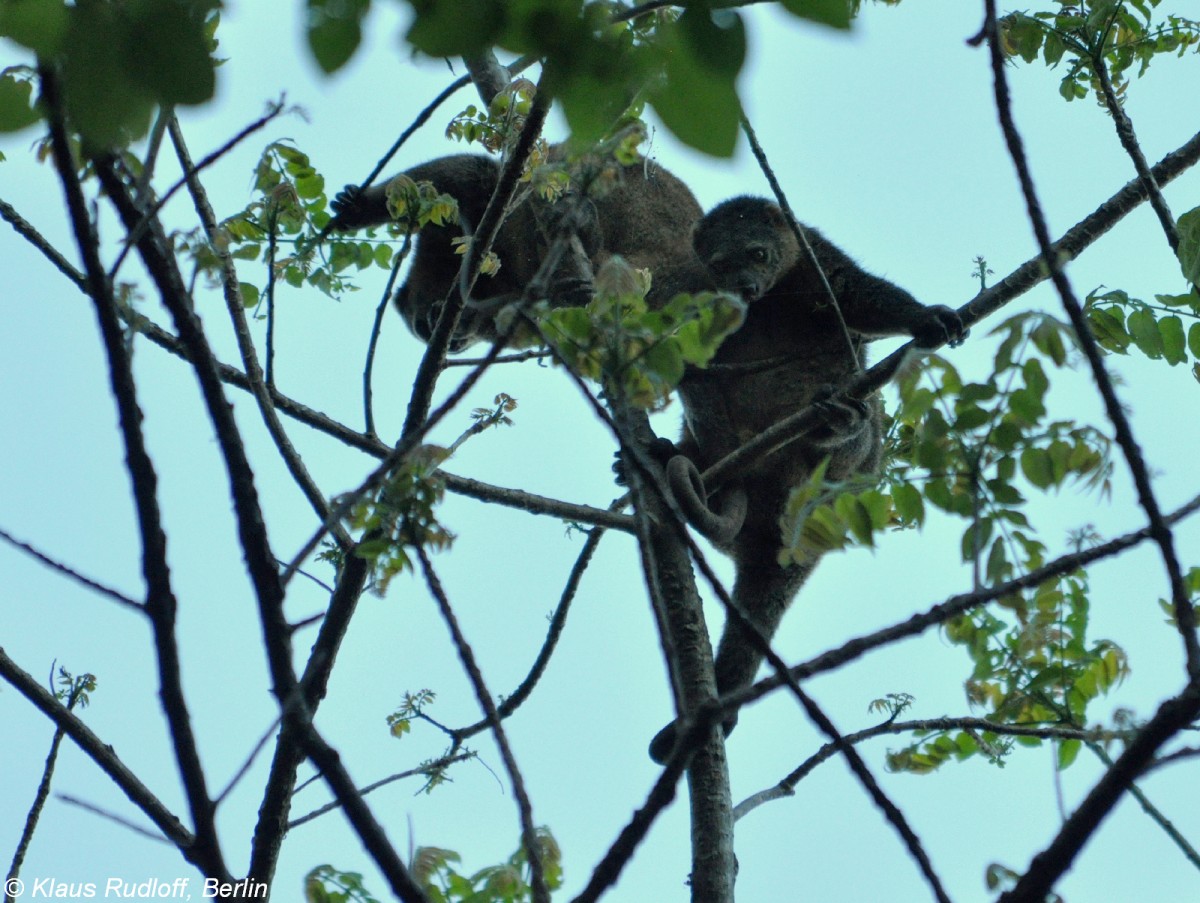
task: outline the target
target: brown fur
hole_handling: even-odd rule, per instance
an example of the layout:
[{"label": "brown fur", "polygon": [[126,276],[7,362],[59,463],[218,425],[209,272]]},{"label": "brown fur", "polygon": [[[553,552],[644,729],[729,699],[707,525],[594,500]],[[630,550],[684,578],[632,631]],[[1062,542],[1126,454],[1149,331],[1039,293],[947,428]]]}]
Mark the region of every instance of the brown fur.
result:
[{"label": "brown fur", "polygon": [[[551,277],[548,292],[552,304],[582,304],[591,298],[591,270],[612,255],[622,255],[632,266],[658,270],[691,256],[690,233],[703,212],[684,182],[648,159],[622,166],[615,184],[586,197],[573,193],[553,203],[528,195],[510,210],[492,247],[502,263],[497,274],[480,276],[453,341],[452,350],[460,350],[477,341],[497,338],[493,315],[503,305],[521,299],[537,273],[557,227],[567,217],[589,260],[581,264],[569,260]],[[430,181],[437,190],[457,198],[460,222],[443,226],[427,225],[421,229],[406,282],[396,293],[395,303],[415,336],[427,342],[445,299],[456,281],[463,258],[455,252],[451,240],[471,231],[480,220],[499,179],[500,163],[488,156],[462,154],[439,158],[404,172],[415,181]],[[352,229],[389,222],[386,182],[359,193],[349,186],[334,199],[335,228]],[[551,158],[562,156],[556,148]]]},{"label": "brown fur", "polygon": [[[925,345],[960,341],[964,333],[959,315],[947,307],[926,307],[894,284],[865,272],[813,228],[805,232],[837,301],[848,331],[843,330],[818,272],[811,266],[779,208],[766,200],[742,197],[721,204],[702,220],[693,238],[698,264],[674,270],[664,291],[695,291],[714,288],[740,294],[749,306],[744,324],[722,344],[708,369],[689,371],[678,388],[684,407],[684,432],[677,449],[702,471],[782,419],[816,403],[865,365],[865,341],[881,335],[909,334]],[[733,558],[737,572],[731,597],[766,641],[772,638],[789,604],[817,564],[817,555],[786,567],[777,563],[782,544],[780,521],[790,490],[806,482],[822,459],[830,457],[826,478],[837,481],[878,469],[882,452],[882,410],[876,398],[862,406],[826,403],[826,426],[762,458],[716,494],[715,502],[737,511],[733,497],[744,496],[744,518],[707,532],[716,545]],[[745,631],[728,622],[715,655],[717,689],[723,694],[752,683],[763,657]],[[663,762],[675,740],[673,724],[658,735],[651,746],[652,757]],[[672,466],[672,487],[678,495],[688,492]]]}]

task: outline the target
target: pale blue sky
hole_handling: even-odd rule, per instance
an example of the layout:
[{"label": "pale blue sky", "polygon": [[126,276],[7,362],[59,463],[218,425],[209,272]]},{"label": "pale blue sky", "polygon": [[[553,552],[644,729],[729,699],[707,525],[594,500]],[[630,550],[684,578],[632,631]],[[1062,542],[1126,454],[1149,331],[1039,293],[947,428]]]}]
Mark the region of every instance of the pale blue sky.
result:
[{"label": "pale blue sky", "polygon": [[[1033,242],[992,107],[986,54],[965,44],[981,23],[981,4],[908,2],[895,10],[868,5],[851,36],[827,33],[759,9],[747,10],[751,47],[742,96],[796,211],[863,263],[929,303],[962,304],[975,294],[971,258],[983,253],[999,278],[1033,254]],[[5,467],[0,471],[0,527],[135,597],[141,585],[129,491],[91,305],[6,226],[0,233],[7,299],[0,376]],[[644,746],[669,713],[668,690],[630,539],[609,535],[585,579],[559,650],[538,692],[507,725],[540,822],[550,826],[564,849],[568,899],[580,886],[657,775]],[[161,350],[140,341],[136,361],[149,444],[158,468],[180,615],[185,684],[212,787],[223,787],[274,718],[255,609],[241,568],[220,461],[188,370]],[[222,25],[218,102],[181,115],[194,156],[209,152],[282,93],[308,115],[284,117],[216,165],[206,177],[219,216],[241,209],[259,150],[269,139],[292,137],[335,187],[361,179],[404,126],[454,76],[441,61],[409,62],[391,4],[377,4],[365,49],[335,79],[321,79],[303,51],[299,5],[231,0]],[[0,645],[32,673],[47,674],[52,660],[100,678],[87,721],[175,812],[185,812],[156,697],[149,632],[139,619],[0,546]],[[384,599],[364,598],[318,721],[362,785],[440,754],[441,736],[419,724],[403,742],[389,738],[384,720],[406,690],[437,689],[434,717],[453,726],[476,721],[477,708],[435,611],[418,582],[401,577]],[[929,893],[892,832],[838,761],[821,766],[792,797],[755,811],[737,826],[741,900],[926,900]],[[581,540],[557,522],[449,496],[441,514],[460,539],[437,563],[494,693],[511,693],[531,663]],[[863,753],[922,838],[955,901],[986,901],[982,871],[992,861],[1021,870],[1057,828],[1050,750],[1019,751],[999,770],[975,761],[926,778],[884,774],[882,758],[892,739],[864,746]],[[611,440],[560,373],[527,365],[493,371],[439,435],[448,442],[498,390],[519,398],[516,425],[469,441],[448,468],[482,480],[600,506],[612,498]],[[958,562],[958,524],[933,521],[925,533],[890,536],[878,552],[857,550],[824,560],[781,628],[776,647],[793,662],[970,588],[970,570]],[[1071,226],[1132,176],[1108,119],[1091,99],[1066,105],[1057,95],[1058,74],[1036,66],[1010,70],[1016,113],[1054,234]],[[338,304],[310,289],[281,295],[277,378],[283,392],[360,427],[359,379],[372,312],[385,278],[381,271],[361,278],[362,291]],[[517,846],[518,820],[494,747],[479,741],[483,762],[457,767],[451,783],[425,798],[410,781],[369,798],[397,846],[436,845],[461,851],[468,871],[499,862]],[[1096,711],[1120,704],[1145,717],[1182,683],[1180,645],[1155,603],[1166,590],[1159,561],[1147,547],[1093,569],[1093,637],[1118,637],[1130,654],[1134,677]],[[867,703],[889,691],[915,694],[914,717],[965,714],[966,656],[932,633],[810,682],[813,694],[845,732],[873,724]],[[1128,799],[1085,849],[1059,890],[1071,901],[1196,900],[1200,876]],[[192,875],[178,853],[55,799],[49,802],[22,877],[95,882]],[[1166,510],[1200,492],[1193,459],[1200,440],[1200,389],[1185,370],[1111,358]],[[1178,269],[1149,210],[1141,208],[1068,270],[1080,295],[1103,283],[1141,297],[1182,290]],[[745,711],[729,746],[737,799],[777,782],[821,742],[782,695]],[[14,690],[0,690],[0,863],[8,863],[53,730]],[[1152,162],[1187,140],[1198,126],[1183,99],[1200,95],[1197,61],[1160,61],[1131,91],[1129,110]],[[230,389],[251,448],[276,553],[288,559],[313,530],[313,516],[271,449],[249,398]],[[686,804],[678,802],[659,822],[609,900],[685,900],[688,863]],[[275,899],[296,899],[304,872],[323,862],[362,872],[381,899],[386,887],[338,814],[298,828],[284,846]],[[71,247],[52,170],[29,160],[30,131],[1,140],[0,194],[64,250]],[[1091,522],[1107,537],[1141,525],[1120,463],[1112,505],[1066,492],[1029,506],[1053,555],[1065,550],[1065,530]],[[660,129],[650,151],[691,185],[705,208],[735,194],[768,192],[744,145],[730,162],[685,152]],[[390,316],[376,372],[377,419],[384,437],[397,433],[420,348]],[[354,486],[375,462],[290,422],[289,431],[323,489],[332,495]],[[219,823],[231,869],[244,870],[266,760],[259,761],[222,808]],[[54,789],[144,822],[100,772],[66,742]],[[1200,840],[1200,793],[1183,766],[1151,776],[1144,788],[1187,837]],[[440,136],[450,114],[476,99],[464,91],[396,157],[396,168],[458,149]],[[1101,420],[1086,378],[1059,377],[1052,403],[1063,416]],[[197,302],[224,360],[236,360],[219,294],[202,291]],[[987,322],[950,358],[965,371],[982,372],[992,353]],[[1085,755],[1062,779],[1068,807],[1080,799],[1099,774]],[[1189,174],[1166,190],[1176,215],[1200,204],[1200,176]],[[294,618],[320,611],[320,589],[297,580],[287,607]],[[1178,531],[1184,566],[1200,564],[1195,523]],[[195,220],[182,194],[168,207],[171,223],[189,229]],[[1043,286],[1018,304],[1058,312],[1056,297]],[[317,785],[297,797],[297,814],[327,799]],[[677,413],[667,412],[659,429],[673,434]],[[24,60],[5,45],[0,66]]]}]

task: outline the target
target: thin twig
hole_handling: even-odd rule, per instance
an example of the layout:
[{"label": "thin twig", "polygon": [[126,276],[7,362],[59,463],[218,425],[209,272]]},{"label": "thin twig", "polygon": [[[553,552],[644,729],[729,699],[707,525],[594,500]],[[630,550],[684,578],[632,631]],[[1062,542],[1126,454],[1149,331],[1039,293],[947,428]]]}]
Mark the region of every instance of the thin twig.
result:
[{"label": "thin twig", "polygon": [[[34,800],[27,814],[24,826],[8,870],[5,886],[5,903],[13,903],[16,895],[12,891],[13,882],[18,876],[49,794],[59,749],[66,730],[60,725],[55,729]],[[74,685],[69,694],[64,707],[68,713],[72,712],[81,697],[82,687]]]},{"label": "thin twig", "polygon": [[1106,106],[1113,121],[1118,138],[1133,163],[1137,175],[1145,187],[1152,208],[1158,218],[1173,252],[1179,253],[1179,238],[1174,219],[1142,151],[1131,121],[1112,84],[1102,50],[1092,58],[1093,69],[1100,83]]},{"label": "thin twig", "polygon": [[[566,618],[584,572],[589,564],[605,530],[598,527],[591,531],[569,575],[558,604],[551,618],[546,638],[526,677],[513,692],[497,707],[497,714],[502,719],[508,718],[528,699],[549,663],[566,622]],[[459,742],[488,728],[490,723],[486,718],[473,724],[451,731],[453,738]]]},{"label": "thin twig", "polygon": [[196,839],[166,807],[119,758],[111,745],[105,742],[35,679],[15,663],[0,646],[0,675],[32,704],[66,733],[87,757],[101,769],[137,808],[141,810],[162,833],[182,854],[183,858],[204,870],[204,852],[196,848]]},{"label": "thin twig", "polygon": [[175,845],[173,841],[162,835],[147,829],[126,818],[69,794],[57,793],[56,799],[77,807],[100,817],[113,822],[147,839],[169,845]]},{"label": "thin twig", "polygon": [[808,265],[818,276],[825,298],[817,304],[833,311],[841,336],[845,342],[845,349],[855,372],[861,370],[860,358],[843,315],[840,304],[808,238],[807,231],[797,220],[747,116],[743,112],[740,117],[741,127],[749,142],[753,154],[766,178],[790,228],[799,245]]},{"label": "thin twig", "polygon": [[[1131,784],[1129,790],[1150,819],[1155,822],[1180,850],[1193,866],[1200,870],[1200,854],[1167,817],[1150,800],[1137,784]],[[1110,769],[1114,763],[1104,748],[1093,740],[1087,742],[1088,749]]]},{"label": "thin twig", "polygon": [[[422,766],[392,775],[362,787],[359,792],[363,797],[374,791],[397,781],[418,776],[428,777],[432,771],[440,770],[454,764],[473,758],[475,754],[468,752],[464,752],[434,760]],[[287,828],[289,832],[293,829],[339,808],[342,804],[336,800],[319,807],[308,813],[288,822]]]},{"label": "thin twig", "polygon": [[146,614],[143,604],[120,592],[87,577],[70,567],[46,555],[31,545],[15,538],[0,528],[0,539],[31,556],[36,560],[82,585],[140,613]]},{"label": "thin twig", "polygon": [[424,548],[418,545],[416,550],[429,589],[449,630],[460,661],[474,689],[478,701],[484,713],[501,754],[518,806],[527,861],[530,869],[532,897],[534,903],[549,903],[550,899],[543,868],[540,846],[533,818],[532,807],[522,776],[495,705],[473,652],[459,625],[448,598]]},{"label": "thin twig", "polygon": [[986,18],[984,27],[992,65],[996,107],[1004,137],[1015,166],[1029,217],[1044,263],[1059,294],[1104,403],[1106,413],[1113,425],[1117,442],[1126,459],[1140,504],[1146,513],[1153,538],[1160,549],[1171,588],[1174,614],[1186,655],[1188,672],[1192,681],[1200,681],[1200,639],[1197,635],[1195,614],[1175,548],[1173,535],[1164,522],[1142,454],[1104,364],[1101,352],[1071,285],[1055,252],[1033,182],[1021,138],[1014,123],[1004,68],[1004,56],[996,18],[995,0],[985,0]]},{"label": "thin twig", "polygon": [[412,232],[406,232],[401,249],[395,256],[383,294],[377,306],[368,343],[368,347],[364,366],[363,383],[364,428],[367,435],[377,436],[374,420],[372,380],[375,357],[384,319],[384,315],[389,305],[400,269],[411,248]]}]

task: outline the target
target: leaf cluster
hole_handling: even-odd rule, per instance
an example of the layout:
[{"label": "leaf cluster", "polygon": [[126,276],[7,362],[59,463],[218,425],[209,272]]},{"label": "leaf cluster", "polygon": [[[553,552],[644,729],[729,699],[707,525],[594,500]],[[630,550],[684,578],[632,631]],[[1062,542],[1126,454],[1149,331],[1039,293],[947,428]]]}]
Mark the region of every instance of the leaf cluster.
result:
[{"label": "leaf cluster", "polygon": [[[460,873],[455,866],[462,861],[460,855],[454,851],[435,847],[419,847],[413,854],[411,868],[413,878],[425,891],[432,903],[526,903],[532,899],[527,851],[522,844],[505,862],[468,874]],[[535,840],[547,888],[553,891],[561,886],[563,876],[561,849],[548,828],[543,826],[536,829]]]},{"label": "leaf cluster", "polygon": [[[984,711],[987,720],[1001,724],[1056,726],[1083,729],[1089,704],[1125,679],[1130,669],[1124,652],[1109,640],[1088,641],[1088,588],[1085,574],[1079,572],[1038,586],[1031,599],[1007,600],[1006,610],[1015,616],[1015,622],[986,610],[963,616],[945,626],[947,638],[967,649],[975,668],[966,685],[968,699],[973,707]],[[980,754],[1000,766],[1014,745],[1036,747],[1046,741],[1042,737],[1022,735],[1009,738],[992,731],[916,731],[914,742],[903,749],[888,752],[889,769],[927,775],[949,761],[962,761]],[[1056,741],[1057,766],[1063,770],[1073,763],[1084,742],[1075,737]]]},{"label": "leaf cluster", "polygon": [[[0,5],[0,37],[6,37],[34,53],[40,65],[56,65],[60,74],[65,108],[72,127],[93,147],[123,146],[147,133],[154,108],[205,103],[215,92],[215,33],[219,18],[219,0],[113,0],[69,4],[63,0],[11,0]],[[0,76],[0,132],[32,125],[41,116],[30,104],[30,84],[21,72],[7,69]]]},{"label": "leaf cluster", "polygon": [[[730,156],[735,143],[741,107],[735,84],[746,57],[745,25],[739,12],[698,3],[684,5],[683,11],[657,10],[633,16],[627,4],[610,0],[409,0],[414,15],[405,39],[419,51],[433,57],[475,56],[495,48],[543,60],[543,87],[559,100],[573,135],[586,144],[610,132],[629,110],[649,102],[669,129],[689,145],[715,155]],[[332,72],[344,65],[357,49],[372,0],[309,0],[308,46],[324,71]],[[858,8],[859,0],[786,0],[780,5],[794,15],[830,27],[847,29]],[[456,126],[463,134],[482,136],[489,126],[478,119],[478,109]]]},{"label": "leaf cluster", "polygon": [[[1085,307],[1089,325],[1099,345],[1107,352],[1124,355],[1135,349],[1151,360],[1162,360],[1172,366],[1191,363],[1192,375],[1200,382],[1200,295],[1194,290],[1182,295],[1155,295],[1153,303],[1132,297],[1125,290],[1116,289],[1102,292],[1098,289],[1087,297]],[[1185,331],[1185,318],[1190,322]]]},{"label": "leaf cluster", "polygon": [[650,309],[645,299],[650,282],[645,271],[635,271],[617,257],[606,261],[597,275],[595,297],[587,306],[550,309],[544,305],[534,310],[540,337],[555,350],[557,358],[580,375],[600,383],[608,395],[624,397],[639,407],[654,409],[665,405],[673,388],[680,382],[687,366],[705,367],[724,338],[740,326],[746,307],[740,299],[724,293],[679,294],[659,309]]},{"label": "leaf cluster", "polygon": [[453,543],[454,535],[437,521],[436,508],[444,496],[445,484],[437,469],[448,455],[448,450],[437,446],[423,445],[398,464],[380,486],[354,504],[347,517],[348,526],[363,533],[365,539],[356,547],[355,554],[371,563],[375,589],[380,594],[384,593],[392,578],[413,565],[407,549],[414,547],[445,549]]},{"label": "leaf cluster", "polygon": [[[244,209],[219,223],[218,240],[235,260],[261,261],[270,268],[272,277],[296,289],[309,285],[336,299],[348,286],[341,274],[353,266],[359,271],[373,266],[389,271],[394,261],[392,244],[372,241],[374,230],[368,231],[368,239],[356,240],[335,236],[318,246],[313,240],[331,220],[324,178],[307,155],[286,141],[275,141],[265,148],[254,169],[253,198]],[[431,186],[414,186],[409,182],[389,188],[389,202],[405,215],[416,215],[418,223],[439,222],[454,214],[453,200],[431,191]],[[196,236],[182,250],[189,250],[197,267],[219,278],[218,259],[202,237]],[[262,293],[257,285],[241,281],[243,301],[248,308],[257,305]]]},{"label": "leaf cluster", "polygon": [[1000,21],[1007,56],[1031,63],[1040,57],[1052,68],[1067,60],[1067,71],[1060,84],[1060,94],[1068,101],[1085,97],[1091,89],[1103,105],[1105,93],[1100,89],[1097,69],[1102,63],[1110,73],[1116,97],[1122,97],[1128,85],[1127,73],[1136,64],[1136,77],[1144,75],[1155,57],[1161,54],[1172,54],[1181,57],[1190,51],[1200,51],[1200,21],[1170,14],[1162,23],[1154,20],[1154,10],[1162,0],[1054,0],[1058,7],[1056,11],[1014,12]]}]

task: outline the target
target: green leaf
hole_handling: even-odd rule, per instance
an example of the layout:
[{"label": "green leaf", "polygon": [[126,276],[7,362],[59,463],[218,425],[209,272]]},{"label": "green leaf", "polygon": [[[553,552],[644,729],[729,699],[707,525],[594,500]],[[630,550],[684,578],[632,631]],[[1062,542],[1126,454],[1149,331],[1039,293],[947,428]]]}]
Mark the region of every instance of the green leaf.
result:
[{"label": "green leaf", "polygon": [[910,484],[897,484],[892,489],[892,500],[898,514],[905,523],[921,525],[925,515],[923,499],[918,489]]},{"label": "green leaf", "polygon": [[649,349],[643,359],[646,367],[660,379],[672,386],[676,385],[683,378],[685,363],[677,344],[672,341],[665,341],[657,344]]},{"label": "green leaf", "polygon": [[505,23],[504,5],[498,0],[423,0],[412,4],[417,15],[406,37],[413,46],[432,57],[447,57],[474,54],[489,46],[499,34]]},{"label": "green leaf", "polygon": [[327,74],[335,72],[348,62],[361,42],[362,32],[362,22],[370,9],[370,0],[308,0],[308,16],[307,39],[309,47],[318,66]]},{"label": "green leaf", "polygon": [[31,106],[32,86],[28,80],[15,78],[11,71],[6,71],[0,77],[0,132],[13,132],[33,124],[39,120],[39,115]]},{"label": "green leaf", "polygon": [[211,55],[211,42],[206,29],[206,15],[215,5],[215,0],[135,0],[128,4],[128,42],[124,50],[125,62],[134,81],[145,88],[159,103],[166,105],[184,104],[195,105],[211,100],[215,92],[215,62]]},{"label": "green leaf", "polygon": [[1180,241],[1178,252],[1178,257],[1184,277],[1194,285],[1200,284],[1200,206],[1182,215],[1178,220],[1176,226]]},{"label": "green leaf", "polygon": [[0,36],[7,37],[37,53],[41,58],[52,58],[60,52],[67,30],[69,13],[62,0],[9,0],[0,4]]},{"label": "green leaf", "polygon": [[[675,29],[662,31],[662,48],[666,81],[649,91],[649,101],[671,131],[688,145],[714,156],[729,157],[733,153],[739,128],[741,108],[734,83],[744,57],[744,36],[740,22],[723,36],[705,9],[689,7]],[[720,48],[720,56],[712,61],[705,56],[708,44]]]},{"label": "green leaf", "polygon": [[155,101],[144,85],[131,79],[125,52],[130,36],[113,5],[89,4],[72,7],[64,46],[63,79],[66,108],[71,122],[89,142],[105,147],[120,145],[147,132]]},{"label": "green leaf", "polygon": [[1143,308],[1131,313],[1127,319],[1127,326],[1135,344],[1146,356],[1152,359],[1161,359],[1164,355],[1163,340],[1158,328],[1153,312],[1147,309]]},{"label": "green leaf", "polygon": [[260,294],[259,290],[255,285],[245,282],[239,282],[239,289],[243,307],[248,309],[256,307],[259,302]]},{"label": "green leaf", "polygon": [[851,493],[844,493],[835,500],[835,511],[846,523],[855,539],[864,545],[873,546],[873,538],[872,521],[870,513],[864,504]]},{"label": "green leaf", "polygon": [[1021,453],[1020,463],[1023,474],[1034,485],[1043,490],[1054,484],[1053,467],[1050,456],[1045,450],[1036,448],[1027,448]]},{"label": "green leaf", "polygon": [[1158,322],[1158,326],[1164,351],[1164,356],[1170,365],[1184,363],[1188,360],[1185,337],[1182,322],[1178,316],[1171,315],[1163,318]]},{"label": "green leaf", "polygon": [[853,15],[851,4],[846,0],[782,0],[782,6],[795,16],[839,29],[848,29]]},{"label": "green leaf", "polygon": [[1088,311],[1088,322],[1098,343],[1107,350],[1118,353],[1125,353],[1132,340],[1128,332],[1124,321],[1117,311],[1109,309],[1099,309],[1093,308]]},{"label": "green leaf", "polygon": [[1075,739],[1068,739],[1059,742],[1057,753],[1057,766],[1060,771],[1064,770],[1070,766],[1075,760],[1082,747],[1082,741]]}]

